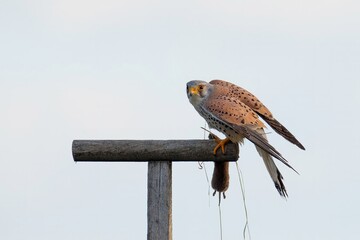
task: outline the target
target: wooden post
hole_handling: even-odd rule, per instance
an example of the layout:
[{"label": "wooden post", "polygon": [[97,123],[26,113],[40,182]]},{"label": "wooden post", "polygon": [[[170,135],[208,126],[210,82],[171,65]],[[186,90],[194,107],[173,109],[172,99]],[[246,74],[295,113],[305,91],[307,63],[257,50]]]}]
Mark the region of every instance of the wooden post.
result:
[{"label": "wooden post", "polygon": [[72,146],[72,150],[74,161],[106,162],[110,161],[115,162],[148,162],[148,202],[147,217],[148,227],[147,240],[172,240],[172,161],[200,162],[219,161],[236,161],[239,156],[239,151],[238,144],[229,143],[226,147],[226,154],[222,154],[219,150],[216,156],[212,154],[216,143],[212,140],[74,140]]},{"label": "wooden post", "polygon": [[106,162],[110,161],[117,162],[138,162],[161,161],[175,161],[198,162],[225,161],[237,161],[239,154],[238,144],[230,143],[226,145],[226,154],[222,154],[220,150],[218,151],[217,156],[213,155],[213,149],[216,145],[215,140],[74,140],[72,146],[72,150],[74,161],[78,162],[85,161]]},{"label": "wooden post", "polygon": [[147,215],[148,222],[147,231],[147,240],[172,240],[172,162],[148,162],[148,200],[147,204],[148,208]]}]

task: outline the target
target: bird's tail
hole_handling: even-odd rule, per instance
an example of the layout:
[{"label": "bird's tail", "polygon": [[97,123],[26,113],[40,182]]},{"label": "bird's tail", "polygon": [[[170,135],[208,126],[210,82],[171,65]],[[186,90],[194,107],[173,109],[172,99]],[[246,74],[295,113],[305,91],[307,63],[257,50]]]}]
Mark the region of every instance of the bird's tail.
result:
[{"label": "bird's tail", "polygon": [[[261,148],[255,145],[257,150],[259,154],[263,159],[265,165],[270,175],[270,176],[274,183],[277,190],[281,196],[286,197],[288,196],[286,190],[285,186],[283,182],[283,177],[274,162],[273,159],[269,153],[265,151]],[[266,140],[266,136],[264,131],[262,128],[257,130],[258,134],[259,132]]]}]

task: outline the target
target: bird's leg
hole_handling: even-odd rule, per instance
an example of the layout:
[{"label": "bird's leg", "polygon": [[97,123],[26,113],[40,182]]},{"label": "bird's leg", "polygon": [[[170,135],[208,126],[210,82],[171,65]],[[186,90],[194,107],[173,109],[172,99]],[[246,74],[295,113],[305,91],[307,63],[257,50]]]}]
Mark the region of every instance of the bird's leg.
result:
[{"label": "bird's leg", "polygon": [[224,155],[225,151],[225,145],[231,140],[228,138],[226,138],[222,140],[217,137],[216,136],[215,140],[217,143],[217,144],[213,151],[213,154],[216,155],[217,150],[221,147],[222,152]]}]

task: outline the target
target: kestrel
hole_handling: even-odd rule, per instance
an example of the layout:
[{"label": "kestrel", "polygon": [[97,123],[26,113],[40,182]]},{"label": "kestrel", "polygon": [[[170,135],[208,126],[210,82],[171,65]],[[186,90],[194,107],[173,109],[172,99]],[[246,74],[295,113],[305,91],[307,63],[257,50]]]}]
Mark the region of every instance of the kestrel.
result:
[{"label": "kestrel", "polygon": [[303,145],[282,125],[274,118],[269,110],[252,94],[246,90],[235,85],[222,80],[214,80],[209,83],[198,80],[187,82],[187,94],[190,102],[201,116],[206,120],[210,128],[213,128],[223,133],[227,137],[221,141],[220,140],[214,150],[214,155],[220,147],[224,154],[225,144],[230,141],[242,144],[245,138],[254,143],[257,150],[262,158],[279,194],[284,197],[288,196],[282,180],[283,178],[271,157],[274,157],[296,172],[296,170],[290,166],[285,158],[272,146],[268,143],[264,129],[266,125],[259,119],[259,115],[278,133],[291,142],[304,149]]}]

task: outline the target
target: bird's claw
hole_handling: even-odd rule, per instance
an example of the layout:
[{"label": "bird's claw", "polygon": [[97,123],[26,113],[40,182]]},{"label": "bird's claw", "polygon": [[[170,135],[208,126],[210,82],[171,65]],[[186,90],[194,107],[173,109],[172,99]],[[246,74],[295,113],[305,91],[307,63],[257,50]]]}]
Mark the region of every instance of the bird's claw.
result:
[{"label": "bird's claw", "polygon": [[222,140],[220,138],[216,137],[215,140],[217,143],[217,145],[215,147],[213,151],[213,153],[215,156],[217,151],[220,147],[222,152],[224,155],[225,153],[225,145],[231,140],[228,138],[226,138]]}]

